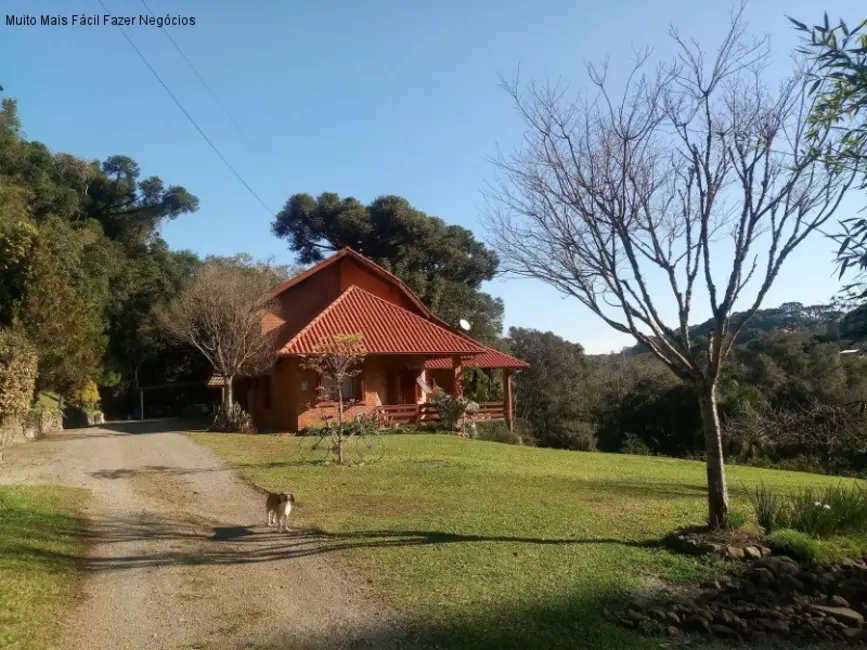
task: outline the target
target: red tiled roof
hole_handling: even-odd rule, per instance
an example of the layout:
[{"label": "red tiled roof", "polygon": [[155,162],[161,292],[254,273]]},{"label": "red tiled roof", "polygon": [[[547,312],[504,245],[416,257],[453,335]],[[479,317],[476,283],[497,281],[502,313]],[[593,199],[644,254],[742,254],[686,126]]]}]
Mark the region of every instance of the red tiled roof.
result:
[{"label": "red tiled roof", "polygon": [[364,336],[364,346],[368,354],[401,354],[474,356],[486,352],[485,348],[469,339],[455,334],[429,320],[389,302],[353,285],[346,290],[330,305],[306,326],[281,349],[281,354],[311,354],[316,346],[337,334],[360,333]]},{"label": "red tiled roof", "polygon": [[[530,366],[527,363],[509,355],[490,348],[485,348],[485,352],[479,355],[466,359],[466,364],[476,366],[480,368],[525,368]],[[429,359],[425,361],[425,368],[429,370],[444,369],[452,369],[452,359],[448,357],[441,358]]]}]

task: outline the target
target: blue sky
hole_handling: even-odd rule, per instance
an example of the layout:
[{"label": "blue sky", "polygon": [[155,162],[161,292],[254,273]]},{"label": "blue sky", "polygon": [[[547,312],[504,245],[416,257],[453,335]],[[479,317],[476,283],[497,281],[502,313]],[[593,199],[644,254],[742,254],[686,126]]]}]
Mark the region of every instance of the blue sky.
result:
[{"label": "blue sky", "polygon": [[[669,24],[713,47],[727,21],[727,3],[621,0],[610,4],[556,0],[496,0],[410,2],[396,0],[295,2],[271,0],[146,0],[155,14],[196,16],[196,26],[168,28],[175,39],[253,143],[242,137],[157,27],[128,27],[128,34],[201,127],[273,212],[279,210],[291,193],[331,191],[369,201],[381,194],[402,194],[418,208],[486,236],[479,221],[485,184],[494,178],[487,158],[517,142],[522,129],[498,80],[521,70],[522,79],[566,81],[576,90],[584,85],[584,62],[609,56],[615,75],[627,62],[633,46],[654,45],[663,55],[669,47],[665,32]],[[91,159],[126,153],[139,163],[144,175],[158,174],[168,183],[184,185],[201,199],[201,209],[164,227],[169,245],[205,254],[249,253],[289,263],[292,255],[269,231],[273,216],[240,184],[177,108],[116,27],[8,27],[0,23],[0,81],[7,97],[17,98],[26,134],[56,149]],[[506,324],[551,330],[596,352],[606,352],[631,342],[611,330],[581,305],[534,281],[497,279],[485,288],[506,303]],[[752,32],[770,34],[775,59],[771,74],[784,75],[797,40],[784,15],[816,23],[824,10],[852,21],[863,17],[863,4],[853,1],[753,0],[746,11]],[[769,307],[785,301],[824,302],[836,291],[831,243],[818,236],[793,255],[764,304]],[[3,12],[63,15],[105,13],[97,0],[4,0]],[[146,12],[138,0],[104,0],[112,14],[135,15]],[[709,316],[704,304],[696,304],[694,322]],[[862,203],[854,197],[845,206],[845,217]]]}]

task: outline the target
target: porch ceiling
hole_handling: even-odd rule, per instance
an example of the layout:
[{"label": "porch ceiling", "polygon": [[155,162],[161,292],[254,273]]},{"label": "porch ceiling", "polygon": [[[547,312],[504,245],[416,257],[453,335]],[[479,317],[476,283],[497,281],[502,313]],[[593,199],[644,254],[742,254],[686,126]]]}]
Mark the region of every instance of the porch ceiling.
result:
[{"label": "porch ceiling", "polygon": [[485,352],[486,348],[454,333],[428,320],[353,285],[346,290],[329,306],[280,349],[281,355],[313,354],[316,346],[338,334],[359,333],[364,336],[364,348],[368,354],[402,354],[467,356],[474,357]]}]

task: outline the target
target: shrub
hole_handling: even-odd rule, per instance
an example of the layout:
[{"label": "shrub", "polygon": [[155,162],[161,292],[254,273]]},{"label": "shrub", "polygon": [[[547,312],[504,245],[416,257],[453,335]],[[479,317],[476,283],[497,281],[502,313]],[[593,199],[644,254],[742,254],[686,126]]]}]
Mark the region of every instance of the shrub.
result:
[{"label": "shrub", "polygon": [[806,488],[796,493],[780,496],[774,493],[763,484],[751,491],[747,490],[751,502],[756,512],[758,522],[767,533],[772,533],[778,529],[789,528],[816,538],[824,539],[843,534],[867,534],[867,489],[861,483],[850,485],[829,486],[820,490]]},{"label": "shrub", "polygon": [[0,329],[0,421],[8,417],[21,416],[28,412],[33,395],[35,385],[37,368],[37,357],[34,349],[21,334],[10,330]]},{"label": "shrub", "polygon": [[818,539],[802,532],[790,529],[781,529],[770,536],[769,543],[775,552],[789,555],[797,559],[822,563],[838,562],[847,558],[862,558],[867,552],[867,540],[864,536],[852,537],[839,536],[828,539]]},{"label": "shrub", "polygon": [[562,426],[563,435],[566,444],[566,448],[577,451],[597,451],[597,435],[594,425],[588,422],[577,420],[564,422]]},{"label": "shrub", "polygon": [[431,401],[437,409],[440,419],[440,426],[445,429],[452,430],[456,429],[461,419],[465,415],[471,415],[479,410],[479,404],[464,397],[455,398],[438,388],[431,397]]},{"label": "shrub", "polygon": [[236,433],[255,433],[256,429],[253,421],[250,415],[237,403],[227,405],[221,405],[217,412],[210,428],[213,432]]},{"label": "shrub", "polygon": [[475,437],[480,440],[510,444],[521,444],[521,439],[519,435],[513,431],[510,431],[507,425],[503,422],[494,421],[496,422],[475,422],[476,433]]},{"label": "shrub", "polygon": [[728,528],[732,530],[737,530],[743,528],[747,522],[747,517],[744,512],[737,508],[732,508],[729,510],[728,523]]},{"label": "shrub", "polygon": [[785,527],[788,520],[785,501],[763,483],[751,490],[747,487],[746,491],[750,502],[755,512],[758,523],[766,533],[770,534],[779,528]]},{"label": "shrub", "polygon": [[92,413],[98,411],[100,396],[98,388],[96,384],[92,379],[88,379],[88,381],[76,392],[73,403],[87,413]]},{"label": "shrub", "polygon": [[624,436],[620,451],[624,454],[647,456],[652,455],[652,449],[634,433],[626,433]]}]

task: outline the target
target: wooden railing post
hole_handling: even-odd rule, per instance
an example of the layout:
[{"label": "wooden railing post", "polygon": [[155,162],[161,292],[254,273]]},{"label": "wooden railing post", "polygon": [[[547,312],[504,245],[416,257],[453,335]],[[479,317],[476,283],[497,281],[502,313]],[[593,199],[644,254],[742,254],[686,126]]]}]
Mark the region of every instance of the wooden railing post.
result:
[{"label": "wooden railing post", "polygon": [[513,410],[512,383],[512,369],[504,369],[504,413],[507,426],[510,431],[514,431]]}]

